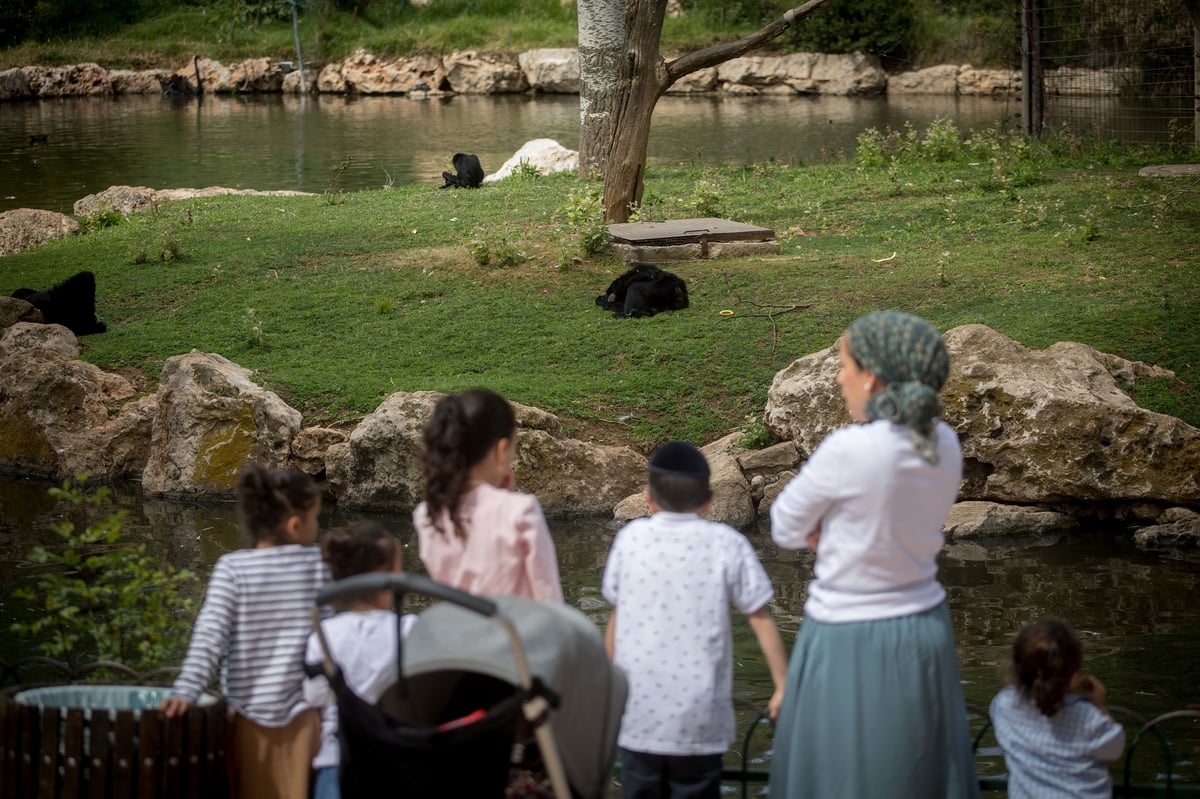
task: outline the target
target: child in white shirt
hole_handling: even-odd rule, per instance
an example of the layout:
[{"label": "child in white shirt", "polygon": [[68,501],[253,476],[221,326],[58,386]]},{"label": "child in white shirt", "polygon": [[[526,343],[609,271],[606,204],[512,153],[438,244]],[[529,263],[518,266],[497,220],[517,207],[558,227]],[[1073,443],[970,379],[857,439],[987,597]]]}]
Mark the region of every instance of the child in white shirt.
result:
[{"label": "child in white shirt", "polygon": [[[356,598],[346,611],[323,621],[322,626],[333,659],[341,670],[348,687],[364,700],[374,703],[396,677],[397,638],[398,624],[393,608],[394,592],[384,590]],[[370,572],[402,571],[402,557],[398,542],[381,526],[371,521],[329,531],[322,543],[323,556],[335,581]],[[337,706],[324,675],[306,679],[302,688],[307,704],[322,710],[320,749],[312,761],[315,773],[313,799],[340,799],[339,772],[340,751],[338,739]],[[314,667],[322,662],[322,653],[316,633],[308,637],[306,663]],[[407,613],[400,621],[403,635],[407,634],[416,617]]]},{"label": "child in white shirt", "polygon": [[773,587],[747,539],[731,526],[702,519],[711,502],[708,464],[702,453],[690,444],[675,441],[660,448],[649,464],[647,501],[653,516],[631,522],[618,533],[609,555],[601,592],[613,607],[606,633],[606,646],[615,664],[624,670],[629,680],[629,694],[618,740],[623,799],[677,795],[719,797],[723,755],[736,734],[732,700],[732,639],[729,617],[730,604],[745,614],[765,655],[774,686],[768,713],[774,719],[780,704],[787,669],[783,645],[767,604],[773,596]]}]

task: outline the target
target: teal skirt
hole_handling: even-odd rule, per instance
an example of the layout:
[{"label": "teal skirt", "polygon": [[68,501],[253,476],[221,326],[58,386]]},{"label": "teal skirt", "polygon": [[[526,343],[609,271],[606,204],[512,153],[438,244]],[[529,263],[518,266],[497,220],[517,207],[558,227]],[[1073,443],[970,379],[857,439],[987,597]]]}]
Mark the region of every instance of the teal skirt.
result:
[{"label": "teal skirt", "polygon": [[769,789],[771,799],[870,799],[874,797],[925,799],[979,797],[964,698],[948,609],[945,602],[929,611],[892,619],[836,624],[804,620],[791,656],[784,700],[775,734]]}]

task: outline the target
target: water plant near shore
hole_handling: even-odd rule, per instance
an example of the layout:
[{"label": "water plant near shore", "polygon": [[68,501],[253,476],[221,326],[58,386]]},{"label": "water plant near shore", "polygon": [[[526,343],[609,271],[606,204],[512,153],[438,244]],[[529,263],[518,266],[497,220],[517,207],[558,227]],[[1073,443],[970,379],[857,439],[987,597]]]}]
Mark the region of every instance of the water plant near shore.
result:
[{"label": "water plant near shore", "polygon": [[60,540],[56,546],[36,546],[27,557],[40,571],[36,579],[12,591],[15,600],[29,602],[35,614],[32,620],[13,623],[11,632],[33,639],[42,654],[77,667],[94,660],[118,662],[142,673],[178,661],[186,647],[196,606],[193,597],[197,579],[192,572],[162,565],[151,555],[145,543],[129,541],[122,531],[126,512],[120,509],[94,519],[110,505],[110,492],[104,487],[86,491],[78,486],[88,479],[85,474],[48,492],[65,507],[68,515],[81,512],[86,521],[82,528],[68,518],[51,525]]}]

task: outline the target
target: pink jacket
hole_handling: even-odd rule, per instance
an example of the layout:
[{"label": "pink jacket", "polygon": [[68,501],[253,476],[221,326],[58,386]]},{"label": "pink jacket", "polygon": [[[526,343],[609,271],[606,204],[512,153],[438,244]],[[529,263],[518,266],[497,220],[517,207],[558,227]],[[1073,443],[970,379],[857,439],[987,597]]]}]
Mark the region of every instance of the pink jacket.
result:
[{"label": "pink jacket", "polygon": [[419,539],[419,555],[431,578],[467,592],[483,596],[513,595],[542,600],[563,601],[555,548],[539,503],[533,495],[504,490],[488,484],[478,484],[460,499],[461,535],[455,532],[445,511],[441,520],[443,532],[436,530],[423,501],[414,511],[413,520]]}]

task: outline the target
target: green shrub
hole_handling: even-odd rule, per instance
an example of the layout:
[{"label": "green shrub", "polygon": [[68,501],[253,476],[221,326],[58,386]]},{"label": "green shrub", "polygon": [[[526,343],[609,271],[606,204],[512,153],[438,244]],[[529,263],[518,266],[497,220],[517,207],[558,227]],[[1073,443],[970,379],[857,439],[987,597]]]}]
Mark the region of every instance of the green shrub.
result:
[{"label": "green shrub", "polygon": [[912,48],[912,33],[915,27],[916,15],[912,0],[894,0],[882,3],[877,0],[838,0],[820,8],[790,32],[791,41],[799,50],[826,53],[847,53],[860,52],[898,60],[906,58]]},{"label": "green shrub", "polygon": [[110,204],[105,203],[99,206],[94,210],[79,220],[81,228],[84,233],[93,232],[118,225],[126,221],[125,216]]},{"label": "green shrub", "polygon": [[[57,547],[35,547],[27,557],[41,568],[34,584],[15,589],[13,597],[33,603],[42,614],[32,621],[12,624],[11,632],[34,638],[41,654],[78,665],[95,660],[115,661],[144,672],[179,661],[186,648],[196,604],[191,595],[197,579],[190,571],[160,566],[143,543],[132,543],[121,534],[127,512],[118,510],[80,530],[69,520],[51,525],[61,542]],[[104,487],[87,493],[68,480],[59,488],[49,489],[52,497],[87,513],[99,511],[110,503],[110,494]]]},{"label": "green shrub", "polygon": [[608,241],[607,232],[599,188],[583,191],[570,190],[564,212],[566,217],[579,239],[579,249],[584,256],[591,256],[601,252],[607,247]]}]

